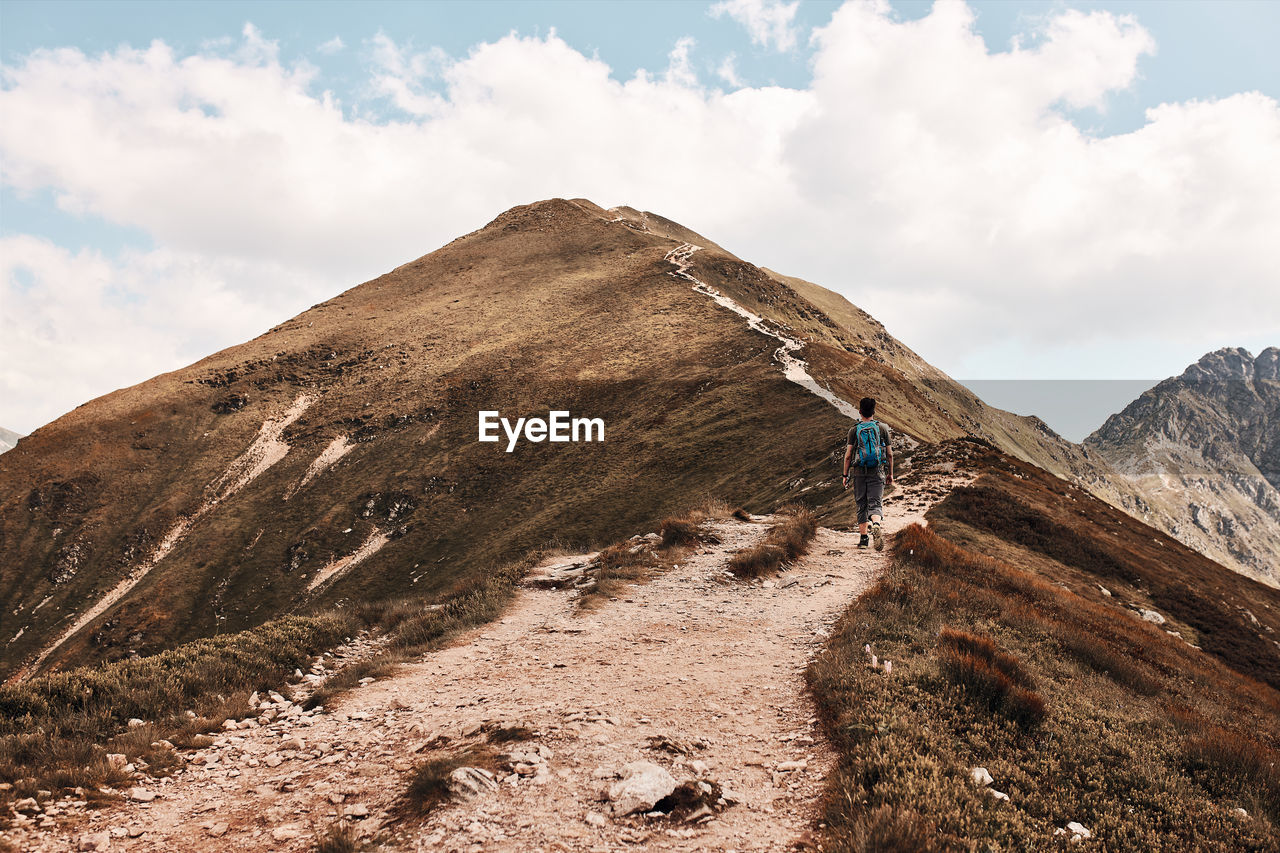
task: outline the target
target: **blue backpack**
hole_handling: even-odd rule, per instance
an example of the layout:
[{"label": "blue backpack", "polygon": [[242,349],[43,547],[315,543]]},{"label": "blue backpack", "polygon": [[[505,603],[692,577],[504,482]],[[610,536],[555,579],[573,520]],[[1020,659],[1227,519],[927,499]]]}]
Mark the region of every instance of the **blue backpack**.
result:
[{"label": "blue backpack", "polygon": [[876,420],[865,422],[860,422],[855,429],[855,464],[865,467],[876,467],[886,462],[881,439],[880,426]]}]

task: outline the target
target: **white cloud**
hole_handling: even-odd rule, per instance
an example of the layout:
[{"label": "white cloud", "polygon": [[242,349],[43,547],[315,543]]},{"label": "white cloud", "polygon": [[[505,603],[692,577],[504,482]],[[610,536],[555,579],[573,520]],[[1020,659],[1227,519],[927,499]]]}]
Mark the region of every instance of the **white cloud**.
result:
[{"label": "white cloud", "polygon": [[[74,50],[40,51],[3,69],[0,133],[5,182],[20,192],[52,189],[64,208],[147,231],[157,252],[110,258],[33,243],[4,243],[5,266],[35,269],[36,284],[6,276],[0,361],[4,368],[2,424],[24,431],[91,395],[241,340],[295,311],[437,247],[513,205],[557,195],[658,210],[759,263],[837,288],[940,366],[957,375],[1127,375],[1135,357],[1170,339],[1185,343],[1188,360],[1211,348],[1280,331],[1280,255],[1280,107],[1261,94],[1159,105],[1136,132],[1098,139],[1080,132],[1060,110],[1099,106],[1132,81],[1152,39],[1135,21],[1101,12],[1052,15],[1036,38],[1006,53],[988,53],[964,4],[944,0],[920,21],[897,22],[884,4],[848,3],[815,35],[814,78],[809,88],[703,88],[693,71],[691,41],[677,43],[665,70],[618,81],[604,62],[576,51],[559,38],[506,37],[453,59],[437,49],[413,50],[383,34],[370,42],[370,91],[401,111],[393,122],[343,114],[311,66],[283,66],[273,43],[247,28],[242,43],[179,58],[163,43],[90,57]],[[174,280],[201,310],[184,314],[171,303]],[[126,336],[93,331],[98,303]],[[75,342],[92,341],[98,360],[88,364]],[[126,289],[128,309],[98,294]],[[86,281],[109,282],[85,297]]]},{"label": "white cloud", "polygon": [[43,239],[24,235],[0,238],[0,387],[0,419],[30,429],[91,398],[202,358],[233,340],[248,339],[308,305],[306,281],[278,265],[243,264],[161,249],[145,252],[128,251],[113,259],[91,250],[72,252]]},{"label": "white cloud", "polygon": [[794,22],[799,5],[798,0],[788,3],[777,0],[722,0],[709,9],[709,14],[718,18],[726,15],[746,27],[753,43],[768,48],[771,44],[777,51],[787,51],[795,47],[797,39]]},{"label": "white cloud", "polygon": [[334,55],[340,52],[345,48],[345,44],[340,36],[335,35],[334,37],[318,45],[315,49],[320,53],[326,55]]},{"label": "white cloud", "polygon": [[733,53],[726,55],[717,69],[717,76],[728,85],[734,88],[739,88],[744,85],[737,72],[736,65],[736,55]]},{"label": "white cloud", "polygon": [[678,39],[676,45],[669,54],[669,64],[664,76],[665,81],[669,84],[682,87],[696,87],[698,83],[697,75],[692,66],[690,55],[696,43],[692,37],[683,37]]}]

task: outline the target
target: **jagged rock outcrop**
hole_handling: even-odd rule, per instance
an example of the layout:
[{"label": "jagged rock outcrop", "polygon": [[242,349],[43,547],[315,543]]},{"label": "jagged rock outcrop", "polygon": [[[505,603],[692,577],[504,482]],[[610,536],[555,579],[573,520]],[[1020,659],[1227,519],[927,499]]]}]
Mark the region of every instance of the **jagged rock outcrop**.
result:
[{"label": "jagged rock outcrop", "polygon": [[1255,357],[1243,348],[1226,348],[1207,354],[1180,375],[1161,382],[1108,421],[1086,441],[1086,447],[1097,453],[1142,491],[1147,506],[1138,508],[1138,514],[1165,518],[1165,523],[1151,522],[1219,562],[1276,587],[1280,581],[1280,348],[1269,347]]}]

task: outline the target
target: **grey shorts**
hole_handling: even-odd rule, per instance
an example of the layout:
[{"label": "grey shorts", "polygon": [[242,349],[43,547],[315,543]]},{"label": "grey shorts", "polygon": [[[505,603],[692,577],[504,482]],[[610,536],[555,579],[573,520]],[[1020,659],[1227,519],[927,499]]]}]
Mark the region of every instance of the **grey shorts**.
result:
[{"label": "grey shorts", "polygon": [[883,468],[871,469],[860,469],[856,467],[849,472],[857,506],[857,523],[861,524],[869,521],[872,515],[883,517],[882,503],[885,479]]}]

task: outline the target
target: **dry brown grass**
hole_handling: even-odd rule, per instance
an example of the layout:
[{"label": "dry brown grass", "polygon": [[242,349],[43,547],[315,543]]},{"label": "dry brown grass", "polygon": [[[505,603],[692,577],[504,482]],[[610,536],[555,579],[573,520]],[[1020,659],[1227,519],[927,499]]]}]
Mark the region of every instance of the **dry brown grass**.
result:
[{"label": "dry brown grass", "polygon": [[578,599],[579,609],[591,609],[621,594],[632,585],[643,582],[658,572],[679,562],[687,555],[689,549],[701,542],[716,541],[704,526],[707,522],[733,517],[741,510],[721,499],[705,499],[683,513],[665,518],[659,525],[659,542],[651,543],[646,540],[617,542],[601,550],[591,584]]},{"label": "dry brown grass", "polygon": [[363,847],[355,827],[348,822],[339,820],[318,833],[314,843],[314,853],[357,853]]},{"label": "dry brown grass", "polygon": [[[281,687],[289,675],[313,655],[340,642],[353,626],[353,621],[337,613],[318,617],[287,617],[246,632],[198,641],[151,657],[42,676],[23,683],[0,687],[0,781],[12,783],[12,791],[0,792],[0,803],[44,789],[59,793],[79,787],[90,791],[128,781],[126,776],[106,764],[106,753],[120,752],[150,776],[164,776],[181,763],[161,739],[182,747],[199,733],[215,729],[230,716],[240,717],[249,714],[246,700],[251,690]],[[148,724],[131,730],[126,724],[130,718],[140,718]]]},{"label": "dry brown grass", "polygon": [[938,654],[944,672],[973,697],[993,710],[999,710],[1021,725],[1032,726],[1042,722],[1047,713],[1045,701],[1034,689],[1034,680],[1017,659],[999,649],[990,637],[944,627],[940,634]]},{"label": "dry brown grass", "polygon": [[734,575],[744,578],[755,578],[777,570],[786,563],[795,559],[807,552],[808,546],[817,531],[817,519],[807,507],[790,505],[778,510],[784,516],[783,521],[771,527],[762,542],[731,557],[727,567]]},{"label": "dry brown grass", "polygon": [[[841,758],[824,801],[822,848],[833,853],[880,850],[1057,849],[1066,845],[1053,830],[1077,819],[1095,832],[1097,850],[1276,850],[1276,754],[1280,715],[1272,691],[1117,608],[1087,600],[1063,587],[945,540],[931,528],[911,527],[895,536],[892,568],[880,583],[851,606],[806,674],[824,725]],[[1000,803],[968,783],[968,768],[986,766],[1012,802]],[[865,645],[895,663],[892,677],[866,666]],[[1018,704],[1017,691],[1032,692],[1044,701]],[[1232,815],[1235,805],[1248,809],[1249,818]],[[1181,705],[1198,708],[1173,714],[1168,709]]]}]

